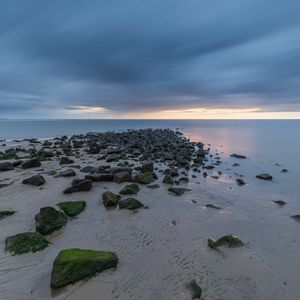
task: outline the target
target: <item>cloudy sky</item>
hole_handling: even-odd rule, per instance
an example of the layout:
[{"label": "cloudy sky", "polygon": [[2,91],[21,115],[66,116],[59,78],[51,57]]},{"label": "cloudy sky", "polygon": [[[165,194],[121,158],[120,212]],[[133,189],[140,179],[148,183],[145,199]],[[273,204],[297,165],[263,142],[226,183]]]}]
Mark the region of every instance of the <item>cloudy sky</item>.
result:
[{"label": "cloudy sky", "polygon": [[300,117],[300,1],[294,0],[277,1],[271,0],[228,0],[224,1],[200,0],[153,0],[149,1],[133,0],[91,0],[87,1],[67,0],[0,0],[0,118],[159,118],[252,117]]}]

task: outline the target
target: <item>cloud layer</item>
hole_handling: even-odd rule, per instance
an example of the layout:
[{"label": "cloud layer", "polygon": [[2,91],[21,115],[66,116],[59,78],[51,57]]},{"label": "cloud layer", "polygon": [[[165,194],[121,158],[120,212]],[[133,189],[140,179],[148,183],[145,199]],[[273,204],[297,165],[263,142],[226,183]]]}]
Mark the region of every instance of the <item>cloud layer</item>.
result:
[{"label": "cloud layer", "polygon": [[300,2],[292,0],[283,1],[265,0],[224,1],[198,0],[155,0],[149,1],[129,0],[121,1],[109,0],[97,1],[55,0],[51,1],[29,0],[25,1],[3,0],[0,5],[0,117],[64,117],[67,110],[69,118],[76,107],[98,108],[99,116],[115,116],[162,109],[180,109],[204,107],[238,108],[259,107],[267,111],[300,111],[299,93],[300,89]]}]

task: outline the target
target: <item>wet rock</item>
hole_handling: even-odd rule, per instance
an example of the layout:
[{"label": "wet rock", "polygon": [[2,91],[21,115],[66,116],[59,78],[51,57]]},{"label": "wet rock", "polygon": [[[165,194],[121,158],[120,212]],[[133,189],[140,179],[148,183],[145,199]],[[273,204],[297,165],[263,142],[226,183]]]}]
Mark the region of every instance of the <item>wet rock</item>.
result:
[{"label": "wet rock", "polygon": [[281,173],[287,173],[289,171],[287,169],[283,169],[282,168]]},{"label": "wet rock", "polygon": [[200,286],[198,284],[194,278],[193,280],[192,280],[186,284],[186,287],[189,289],[191,293],[192,299],[199,299],[201,298],[202,290]]},{"label": "wet rock", "polygon": [[166,174],[163,180],[163,183],[168,184],[169,184],[173,185],[174,183],[173,179],[171,175],[167,174],[167,176]]},{"label": "wet rock", "polygon": [[67,249],[60,251],[54,262],[51,277],[51,288],[59,288],[78,281],[84,279],[89,278],[106,269],[111,268],[116,268],[118,261],[118,259],[115,253],[111,252],[96,251],[90,250],[85,250],[73,248],[74,249]]},{"label": "wet rock", "polygon": [[163,171],[164,175],[170,175],[171,177],[175,177],[179,176],[179,173],[177,169],[167,169]]},{"label": "wet rock", "polygon": [[176,195],[176,196],[180,196],[184,194],[184,192],[189,191],[190,191],[190,189],[177,187],[171,187],[167,190],[170,192]]},{"label": "wet rock", "polygon": [[161,186],[158,184],[153,184],[151,185],[147,185],[147,188],[153,189],[157,189]]},{"label": "wet rock", "polygon": [[243,155],[235,154],[231,154],[230,156],[234,158],[242,159],[246,159],[247,157]]},{"label": "wet rock", "polygon": [[213,204],[206,204],[206,207],[209,208],[218,209],[222,209],[220,207],[216,206]]},{"label": "wet rock", "polygon": [[280,206],[282,206],[286,205],[286,202],[282,200],[274,200],[273,202]]},{"label": "wet rock", "polygon": [[298,215],[289,216],[291,217],[291,218],[299,222],[300,222],[300,214]]},{"label": "wet rock", "polygon": [[76,172],[72,169],[67,169],[63,171],[56,175],[55,178],[64,177],[72,177],[76,176]]},{"label": "wet rock", "polygon": [[245,185],[245,181],[243,179],[237,178],[239,179],[236,179],[237,184],[240,186],[241,186]]},{"label": "wet rock", "polygon": [[12,163],[10,162],[3,162],[5,163],[0,163],[0,172],[9,171],[14,169],[14,167]]},{"label": "wet rock", "polygon": [[13,236],[10,236],[5,239],[5,251],[7,251],[14,255],[19,255],[31,252],[35,252],[40,251],[48,247],[49,243],[42,235],[36,232],[29,232],[25,233],[20,233]]},{"label": "wet rock", "polygon": [[134,210],[140,208],[144,206],[145,205],[138,200],[134,198],[128,198],[120,200],[118,204],[119,204],[119,208],[122,209],[126,208],[127,209]]},{"label": "wet rock", "polygon": [[62,157],[60,160],[60,165],[71,164],[75,163],[74,162],[73,160],[68,158],[69,157]]},{"label": "wet rock", "polygon": [[36,231],[42,234],[42,235],[46,235],[51,233],[63,227],[67,222],[67,218],[65,214],[59,211],[52,207],[43,207],[45,208],[41,208],[39,213],[35,215],[36,227]]},{"label": "wet rock", "polygon": [[205,179],[208,175],[207,172],[203,172],[203,176]]},{"label": "wet rock", "polygon": [[95,169],[95,167],[89,166],[85,166],[87,167],[83,167],[80,171],[84,173],[92,173]]},{"label": "wet rock", "polygon": [[216,240],[216,241],[211,238],[208,239],[208,246],[213,249],[218,251],[218,247],[223,246],[225,246],[229,248],[241,247],[245,245],[244,244],[238,237],[231,235],[226,235]]},{"label": "wet rock", "polygon": [[113,193],[109,191],[107,191],[102,194],[103,205],[106,207],[109,207],[116,206],[118,203],[121,197],[122,196]]},{"label": "wet rock", "polygon": [[32,176],[28,178],[23,180],[22,182],[23,184],[27,184],[35,186],[40,186],[44,184],[46,182],[43,176],[41,175],[35,175],[33,176]]},{"label": "wet rock", "polygon": [[21,165],[23,169],[27,169],[31,168],[40,167],[41,165],[41,164],[38,158],[34,158],[29,160],[28,160],[22,163]]},{"label": "wet rock", "polygon": [[74,217],[81,213],[85,208],[86,206],[86,202],[84,201],[68,201],[64,202],[61,202],[57,204],[62,211],[68,216],[70,217]]},{"label": "wet rock", "polygon": [[117,161],[122,157],[118,154],[110,154],[112,155],[108,155],[106,159],[106,162],[112,162]]},{"label": "wet rock", "polygon": [[127,182],[132,180],[131,175],[131,174],[125,171],[120,171],[122,172],[118,172],[114,174],[113,181],[117,183]]},{"label": "wet rock", "polygon": [[204,168],[208,170],[209,170],[216,168],[212,165],[205,165]]},{"label": "wet rock", "polygon": [[256,175],[256,178],[264,180],[271,181],[273,179],[272,176],[267,173],[264,173]]},{"label": "wet rock", "polygon": [[240,166],[240,164],[236,163],[235,162],[232,166],[232,167],[236,167]]},{"label": "wet rock", "polygon": [[179,178],[178,182],[179,184],[184,183],[185,183],[185,184],[189,182],[189,179],[186,177],[183,177]]},{"label": "wet rock", "polygon": [[130,174],[131,176],[132,172],[132,169],[128,167],[113,167],[109,168],[109,173],[115,175],[117,173],[122,172],[126,172]]},{"label": "wet rock", "polygon": [[109,182],[113,181],[114,176],[113,174],[105,173],[103,174],[94,174],[86,175],[85,178],[93,181],[94,182],[101,182],[101,181],[105,182]]},{"label": "wet rock", "polygon": [[0,211],[0,220],[4,219],[5,218],[14,214],[15,214],[16,211],[10,210],[3,210],[5,211]]},{"label": "wet rock", "polygon": [[92,188],[92,180],[86,179],[74,179],[72,182],[72,183],[71,187],[68,188],[63,191],[64,194],[68,194],[76,192],[86,191],[90,191]]},{"label": "wet rock", "polygon": [[127,185],[122,189],[119,193],[123,195],[133,194],[137,194],[139,191],[140,190],[138,185],[134,183],[133,184]]},{"label": "wet rock", "polygon": [[148,184],[152,183],[155,179],[152,172],[147,172],[138,174],[134,177],[134,181],[142,184]]},{"label": "wet rock", "polygon": [[23,160],[16,160],[12,162],[14,168],[15,167],[16,167],[20,166],[23,162]]},{"label": "wet rock", "polygon": [[153,172],[154,170],[153,162],[149,162],[151,161],[147,162],[146,162],[142,165],[141,170],[142,173],[149,172]]}]

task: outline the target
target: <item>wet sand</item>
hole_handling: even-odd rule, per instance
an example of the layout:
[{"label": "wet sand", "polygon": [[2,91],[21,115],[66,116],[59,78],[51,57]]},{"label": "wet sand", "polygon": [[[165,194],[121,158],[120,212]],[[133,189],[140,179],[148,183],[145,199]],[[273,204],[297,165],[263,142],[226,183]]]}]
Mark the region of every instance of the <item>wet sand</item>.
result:
[{"label": "wet sand", "polygon": [[[300,240],[300,223],[290,218],[291,214],[297,213],[295,204],[281,208],[271,201],[282,197],[274,189],[274,185],[281,180],[289,180],[273,166],[269,166],[273,173],[277,170],[275,182],[262,182],[252,177],[244,178],[247,184],[240,188],[234,180],[239,176],[233,175],[240,169],[231,167],[233,162],[243,163],[226,155],[220,154],[224,165],[215,169],[223,172],[219,179],[210,178],[216,171],[207,171],[209,176],[204,179],[201,173],[188,172],[190,183],[182,185],[192,190],[179,197],[173,196],[168,191],[169,185],[161,184],[163,175],[157,171],[160,188],[153,190],[143,186],[137,196],[150,209],[141,209],[137,212],[115,209],[107,209],[102,205],[101,194],[107,190],[118,193],[127,183],[95,182],[91,191],[65,195],[61,192],[70,185],[72,178],[54,178],[45,174],[46,183],[42,188],[20,184],[23,179],[43,171],[66,169],[54,161],[42,162],[42,167],[26,170],[18,169],[0,173],[1,183],[13,183],[8,186],[0,189],[0,210],[11,209],[17,210],[16,214],[1,220],[0,271],[0,299],[106,299],[191,299],[190,291],[184,285],[194,277],[203,289],[203,299],[256,299],[260,300],[289,299],[299,299],[299,286],[300,264],[299,258]],[[6,237],[20,232],[35,231],[34,217],[41,207],[54,206],[59,202],[70,200],[86,200],[87,208],[76,218],[68,221],[67,225],[47,238],[52,244],[43,251],[19,256],[12,256],[4,251],[4,241]],[[53,261],[60,250],[74,247],[117,252],[119,263],[117,269],[105,271],[87,281],[82,281],[53,292],[50,288],[50,278]],[[222,248],[221,254],[207,247],[207,237],[217,238],[226,234],[236,234],[246,243],[245,247],[233,249]],[[99,166],[107,163],[96,159],[95,155],[83,154],[74,164]],[[223,208],[219,210],[204,207],[208,202]],[[248,165],[259,172],[253,161],[248,161],[243,164]],[[74,169],[79,178],[83,178],[86,174]],[[163,169],[167,167],[163,164],[158,163],[154,166]],[[214,144],[210,152],[214,154]],[[192,178],[193,173],[198,178]]]}]

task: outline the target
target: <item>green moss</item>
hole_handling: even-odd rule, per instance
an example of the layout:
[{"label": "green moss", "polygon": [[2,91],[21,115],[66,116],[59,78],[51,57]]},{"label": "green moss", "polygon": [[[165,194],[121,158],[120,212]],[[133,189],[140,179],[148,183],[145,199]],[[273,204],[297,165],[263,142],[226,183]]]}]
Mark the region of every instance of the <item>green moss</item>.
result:
[{"label": "green moss", "polygon": [[121,196],[113,193],[109,191],[108,191],[104,193],[103,192],[102,197],[104,206],[107,207],[115,206],[117,205],[119,200],[120,200]]},{"label": "green moss", "polygon": [[22,233],[12,236],[6,238],[5,241],[5,251],[7,251],[13,254],[14,255],[18,255],[30,252],[35,252],[40,251],[46,248],[49,244],[49,243],[41,234],[34,232],[30,232],[26,233]]},{"label": "green moss", "polygon": [[138,193],[140,189],[138,185],[134,183],[133,184],[127,185],[122,189],[119,193],[123,195],[133,194],[137,194]]},{"label": "green moss", "polygon": [[148,185],[147,188],[153,189],[157,189],[161,186],[158,184],[151,184],[153,185]]},{"label": "green moss", "polygon": [[6,217],[13,215],[16,211],[9,210],[11,211],[0,211],[0,220]]},{"label": "green moss", "polygon": [[139,174],[136,177],[136,179],[139,183],[144,184],[148,184],[152,183],[155,179],[154,180],[153,173],[151,172],[147,172]]},{"label": "green moss", "polygon": [[51,288],[57,288],[62,287],[68,284],[76,282],[83,279],[88,278],[95,275],[100,272],[106,269],[116,267],[118,260],[117,256],[113,252],[109,252],[88,250],[78,249],[75,248],[63,250],[59,253],[54,262],[52,271],[51,280]]},{"label": "green moss", "polygon": [[127,209],[134,210],[140,208],[144,206],[145,205],[138,200],[134,198],[127,198],[119,201],[119,208],[121,209],[125,208]]},{"label": "green moss", "polygon": [[70,217],[74,217],[81,213],[85,208],[86,204],[86,202],[84,201],[69,201],[65,202],[61,202],[57,204],[60,208],[66,215]]}]

